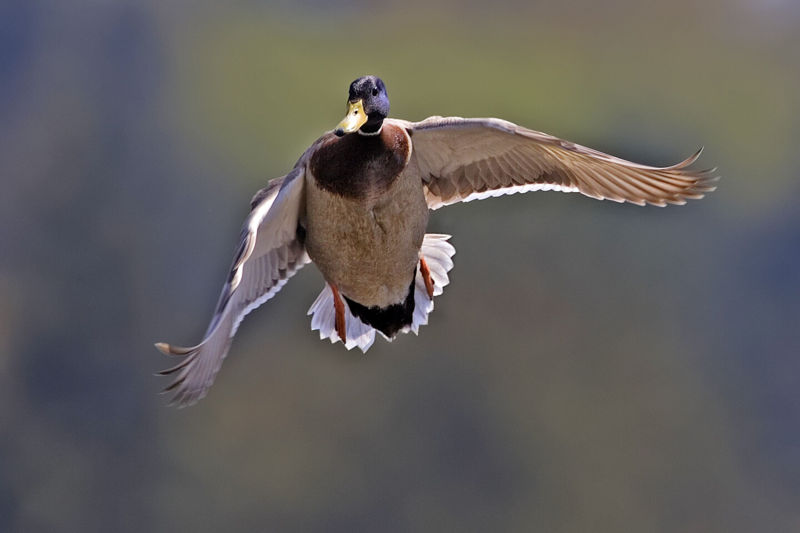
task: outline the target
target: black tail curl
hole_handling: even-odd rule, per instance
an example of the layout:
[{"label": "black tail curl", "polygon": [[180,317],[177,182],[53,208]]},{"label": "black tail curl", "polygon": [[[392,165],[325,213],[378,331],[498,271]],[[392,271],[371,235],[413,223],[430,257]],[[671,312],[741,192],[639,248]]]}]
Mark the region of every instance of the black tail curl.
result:
[{"label": "black tail curl", "polygon": [[383,308],[377,306],[367,307],[344,296],[345,299],[353,315],[357,317],[366,324],[380,331],[389,338],[393,338],[401,329],[412,324],[415,305],[415,288],[416,270],[409,287],[408,294],[405,300],[401,303],[391,305],[387,307]]}]

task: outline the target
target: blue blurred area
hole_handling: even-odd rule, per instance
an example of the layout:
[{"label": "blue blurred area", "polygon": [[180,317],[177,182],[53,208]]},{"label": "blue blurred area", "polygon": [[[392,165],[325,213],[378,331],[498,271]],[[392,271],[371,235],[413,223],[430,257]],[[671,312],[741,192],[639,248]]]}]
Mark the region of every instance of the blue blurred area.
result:
[{"label": "blue blurred area", "polygon": [[[91,1],[63,3],[8,0],[0,6],[0,465],[0,531],[149,531],[174,530],[310,531],[793,531],[800,522],[800,358],[800,210],[797,206],[800,132],[799,9],[794,2],[673,2],[658,6],[620,0],[600,5],[583,0],[563,4],[387,2],[176,3]],[[648,164],[672,164],[705,143],[704,164],[721,166],[720,190],[684,207],[643,209],[550,192],[452,206],[432,215],[431,231],[454,234],[456,267],[428,327],[361,355],[318,341],[305,314],[323,283],[310,265],[269,304],[247,318],[210,396],[191,410],[168,410],[152,373],[170,364],[151,347],[154,341],[193,343],[205,328],[252,193],[286,171],[309,143],[341,118],[348,82],[370,71],[387,81],[394,116],[415,120],[431,115],[497,116]]]}]

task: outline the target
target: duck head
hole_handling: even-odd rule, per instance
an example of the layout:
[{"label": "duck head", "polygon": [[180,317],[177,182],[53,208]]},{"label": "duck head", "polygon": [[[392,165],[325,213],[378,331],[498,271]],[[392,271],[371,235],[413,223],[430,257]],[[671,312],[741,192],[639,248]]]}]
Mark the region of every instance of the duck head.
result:
[{"label": "duck head", "polygon": [[352,82],[349,89],[348,106],[347,115],[337,126],[334,132],[337,136],[342,136],[347,133],[358,132],[364,134],[374,134],[380,131],[383,121],[387,117],[389,110],[389,101],[384,82],[376,76],[364,76]]}]

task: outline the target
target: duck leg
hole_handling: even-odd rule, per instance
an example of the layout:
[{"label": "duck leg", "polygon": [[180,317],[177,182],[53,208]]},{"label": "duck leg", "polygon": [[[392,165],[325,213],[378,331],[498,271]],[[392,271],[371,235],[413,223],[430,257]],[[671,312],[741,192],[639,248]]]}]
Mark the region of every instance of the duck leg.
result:
[{"label": "duck leg", "polygon": [[339,292],[335,285],[331,284],[330,285],[333,294],[335,314],[335,325],[336,331],[340,339],[344,343],[346,343],[346,328],[344,302],[342,300]]},{"label": "duck leg", "polygon": [[433,299],[434,293],[434,286],[432,278],[431,280],[430,270],[423,256],[420,255],[420,271],[424,281],[427,293],[430,299]]}]

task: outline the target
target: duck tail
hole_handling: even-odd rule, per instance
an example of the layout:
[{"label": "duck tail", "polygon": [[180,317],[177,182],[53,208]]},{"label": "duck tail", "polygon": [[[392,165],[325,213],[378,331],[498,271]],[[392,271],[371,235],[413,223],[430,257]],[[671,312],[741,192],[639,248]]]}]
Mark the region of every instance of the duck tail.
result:
[{"label": "duck tail", "polygon": [[[326,283],[325,287],[309,309],[307,314],[312,315],[311,330],[319,330],[320,339],[329,339],[333,344],[341,340],[336,329],[336,321],[333,292],[330,285]],[[365,353],[374,342],[376,330],[363,322],[351,312],[349,306],[345,304],[344,309],[345,316],[346,338],[345,346],[348,350],[357,347]]]},{"label": "duck tail", "polygon": [[[438,296],[449,282],[448,272],[453,268],[452,257],[455,253],[455,248],[447,242],[450,236],[441,234],[426,234],[419,254],[425,259],[433,286],[433,296]],[[418,334],[419,327],[428,323],[428,317],[434,306],[433,298],[429,296],[422,270],[418,268],[410,292],[409,297],[414,307],[407,322],[401,328],[393,329],[392,333],[404,333],[411,332]],[[340,341],[335,325],[334,297],[330,285],[326,285],[307,313],[312,316],[311,329],[319,331],[321,339],[330,339],[332,343]],[[344,307],[346,328],[346,341],[344,345],[349,350],[358,346],[365,353],[374,342],[377,331],[390,342],[394,336],[377,330],[352,312],[351,305],[359,305],[349,301]]]}]

